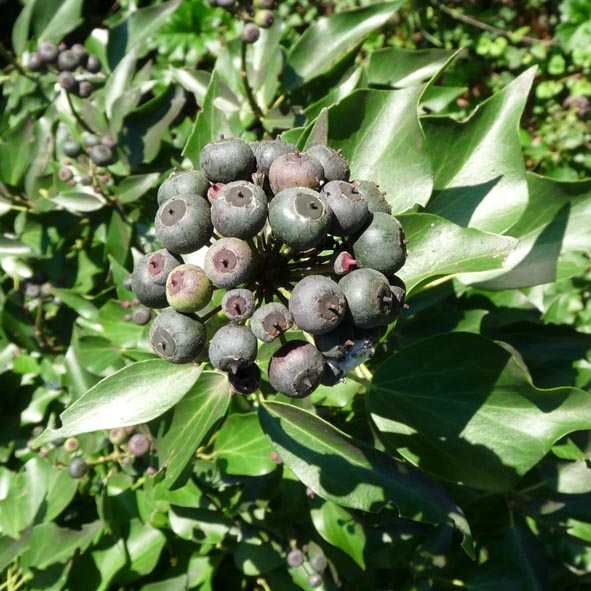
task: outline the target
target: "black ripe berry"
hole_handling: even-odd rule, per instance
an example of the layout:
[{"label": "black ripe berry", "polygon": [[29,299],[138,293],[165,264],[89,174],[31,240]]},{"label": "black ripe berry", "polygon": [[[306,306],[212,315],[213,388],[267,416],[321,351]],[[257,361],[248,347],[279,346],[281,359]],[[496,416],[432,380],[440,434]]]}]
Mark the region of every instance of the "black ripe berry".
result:
[{"label": "black ripe berry", "polygon": [[210,187],[208,180],[202,172],[197,170],[187,170],[185,171],[176,172],[162,183],[159,188],[157,194],[157,200],[159,206],[166,201],[179,195],[190,193],[205,198]]},{"label": "black ripe berry", "polygon": [[287,558],[287,562],[290,567],[295,568],[300,566],[304,563],[305,557],[303,552],[299,548],[295,548],[288,553]]},{"label": "black ripe berry", "polygon": [[98,166],[106,166],[112,162],[113,157],[113,153],[111,149],[101,144],[97,144],[99,145],[92,146],[90,150],[89,155],[92,161]]},{"label": "black ripe berry", "polygon": [[228,373],[228,378],[232,392],[245,395],[255,392],[260,387],[261,377],[261,373],[260,369],[256,363],[251,363],[251,364],[241,367],[231,369]]},{"label": "black ripe berry", "polygon": [[37,52],[33,52],[28,58],[26,64],[27,69],[33,72],[41,71],[44,67],[44,63]]},{"label": "black ripe berry", "polygon": [[204,270],[214,285],[228,289],[232,289],[245,282],[250,277],[254,270],[254,261],[253,252],[249,244],[243,240],[236,238],[221,238],[212,244],[206,252],[204,264]]},{"label": "black ripe berry", "polygon": [[129,452],[137,457],[141,457],[147,454],[150,450],[151,443],[149,437],[143,433],[134,433],[129,439],[128,444],[127,442]]},{"label": "black ripe berry", "polygon": [[269,180],[271,189],[275,194],[285,189],[296,187],[307,187],[313,189],[319,189],[324,179],[324,171],[320,162],[314,156],[304,153],[297,152],[293,153],[288,153],[278,157],[272,163],[269,170]]},{"label": "black ripe berry", "polygon": [[388,203],[383,192],[381,192],[377,184],[371,181],[363,180],[357,180],[352,183],[365,195],[368,206],[369,212],[372,213],[380,212],[390,214],[392,213],[391,207]]},{"label": "black ripe berry", "polygon": [[177,312],[171,308],[166,308],[152,322],[149,339],[153,349],[158,356],[172,363],[185,363],[193,361],[205,346],[205,326],[194,317]]},{"label": "black ripe berry", "polygon": [[277,302],[270,302],[258,308],[254,313],[251,320],[251,330],[258,339],[265,342],[271,342],[276,338],[284,333],[293,326],[293,317],[289,310],[282,304]]},{"label": "black ripe berry", "polygon": [[234,324],[229,324],[219,328],[212,338],[209,344],[209,357],[211,364],[216,368],[228,372],[234,372],[239,368],[245,367],[251,365],[256,358],[257,350],[257,340],[250,328],[244,325]]},{"label": "black ripe berry", "polygon": [[40,41],[37,46],[37,53],[40,59],[45,63],[54,63],[57,59],[59,52],[59,48],[55,43],[48,41]]},{"label": "black ripe berry", "polygon": [[182,254],[194,252],[208,243],[212,232],[209,203],[201,196],[187,193],[171,198],[160,206],[156,215],[155,228],[157,236],[163,246],[173,252]]},{"label": "black ripe berry", "polygon": [[82,148],[81,144],[77,141],[69,140],[63,143],[63,151],[65,155],[74,158],[78,157],[82,152]]},{"label": "black ripe berry", "polygon": [[324,370],[325,361],[323,356],[314,345],[302,340],[292,340],[281,346],[271,357],[268,368],[268,376],[272,387],[279,392],[294,398],[302,398],[310,395],[320,383]]},{"label": "black ripe berry", "polygon": [[256,185],[247,181],[236,181],[224,185],[217,195],[211,206],[211,217],[214,228],[223,236],[234,237],[246,239],[255,236],[263,227],[267,218],[267,198],[264,191]]},{"label": "black ripe berry", "polygon": [[327,181],[332,181],[337,180],[348,181],[350,173],[349,166],[346,159],[336,150],[328,146],[322,145],[314,145],[305,152],[315,157],[321,163],[324,170],[324,176]]},{"label": "black ripe berry", "polygon": [[227,138],[216,142],[212,142],[204,146],[200,154],[200,168],[207,178],[213,183],[227,183],[238,180],[249,180],[255,169],[255,158],[248,144],[239,138]]},{"label": "black ripe berry", "polygon": [[132,275],[131,283],[131,287],[136,297],[143,305],[153,308],[163,308],[169,305],[166,296],[166,281],[169,274],[173,269],[182,263],[182,259],[178,256],[165,249],[162,249],[145,255],[136,262]]},{"label": "black ripe berry", "polygon": [[79,59],[77,55],[72,51],[68,49],[63,49],[58,55],[57,60],[57,64],[58,70],[63,71],[75,71],[79,64]]},{"label": "black ripe berry", "polygon": [[143,306],[138,306],[140,307],[135,308],[131,314],[131,320],[136,324],[140,326],[146,325],[151,319],[151,313],[150,309]]},{"label": "black ripe berry", "polygon": [[355,270],[340,279],[339,284],[345,296],[347,302],[349,319],[355,327],[368,329],[386,324],[394,303],[388,280],[383,274],[376,270],[364,268]]},{"label": "black ripe berry", "polygon": [[346,310],[346,301],[343,292],[337,283],[328,277],[321,275],[310,275],[300,280],[293,289],[289,304],[289,308],[298,327],[314,335],[321,334],[334,330],[343,320]]},{"label": "black ripe berry", "polygon": [[353,254],[360,267],[366,267],[380,271],[386,275],[392,275],[402,267],[406,260],[406,249],[404,233],[400,222],[388,214],[377,212],[372,215],[371,221],[363,230],[353,244]]},{"label": "black ripe berry", "polygon": [[86,474],[88,470],[88,466],[82,457],[73,457],[69,462],[67,468],[68,474],[73,478],[77,479],[82,478]]},{"label": "black ripe berry", "polygon": [[322,192],[325,197],[328,204],[333,213],[333,221],[331,225],[330,231],[333,235],[340,236],[349,236],[359,231],[368,220],[370,215],[368,208],[367,202],[363,193],[359,191],[355,185],[341,180],[335,180],[329,182],[323,187]]},{"label": "black ripe berry", "polygon": [[60,86],[64,89],[69,92],[74,92],[78,89],[78,84],[76,79],[73,73],[68,71],[61,71],[58,76],[58,82]]},{"label": "black ripe berry", "polygon": [[314,336],[314,341],[316,346],[323,355],[329,359],[343,359],[355,341],[354,327],[347,323],[343,322],[336,328],[329,332]]},{"label": "black ripe berry", "polygon": [[298,150],[294,144],[276,139],[278,140],[270,140],[261,142],[257,147],[255,153],[258,172],[268,175],[272,163],[279,157],[289,153],[294,153]]},{"label": "black ripe berry", "polygon": [[332,222],[333,215],[323,195],[309,188],[299,187],[284,190],[276,194],[269,204],[269,223],[273,231],[278,238],[296,250],[301,251],[309,249],[318,245],[325,239]]},{"label": "black ripe berry", "polygon": [[94,55],[89,55],[87,59],[85,67],[88,72],[93,73],[98,73],[101,69],[101,65],[99,59]]},{"label": "black ripe berry", "polygon": [[252,22],[249,22],[244,25],[242,33],[242,38],[245,43],[249,44],[253,44],[259,39],[260,35],[260,29],[258,25]]},{"label": "black ripe berry", "polygon": [[237,322],[243,321],[251,317],[255,309],[255,297],[252,291],[244,288],[234,288],[226,291],[222,299],[221,305],[222,311],[229,320]]}]

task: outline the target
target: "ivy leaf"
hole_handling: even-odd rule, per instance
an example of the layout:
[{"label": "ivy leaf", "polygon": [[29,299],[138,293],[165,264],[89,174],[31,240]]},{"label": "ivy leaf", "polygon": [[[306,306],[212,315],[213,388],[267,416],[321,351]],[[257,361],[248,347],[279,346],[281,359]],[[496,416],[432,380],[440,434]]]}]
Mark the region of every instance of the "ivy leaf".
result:
[{"label": "ivy leaf", "polygon": [[327,18],[321,18],[308,28],[293,47],[288,57],[284,75],[284,83],[287,90],[291,90],[322,74],[331,68],[349,48],[355,45],[365,38],[368,34],[384,25],[397,11],[404,3],[400,0],[392,2],[384,2],[375,4],[358,9],[335,14]]},{"label": "ivy leaf", "polygon": [[418,102],[422,92],[422,86],[399,90],[357,90],[329,110],[329,143],[333,148],[342,150],[350,165],[352,178],[372,180],[380,185],[395,213],[405,211],[417,204],[426,204],[431,194],[433,183],[431,167],[418,117]]},{"label": "ivy leaf", "polygon": [[267,401],[259,407],[259,417],[262,427],[282,460],[302,482],[320,496],[341,506],[373,512],[379,511],[388,503],[395,503],[402,517],[437,523],[451,520],[464,535],[464,549],[472,554],[472,541],[469,526],[461,510],[435,481],[411,466],[393,459],[383,452],[351,438],[314,414],[291,405],[272,401]]},{"label": "ivy leaf", "polygon": [[519,123],[533,80],[536,68],[530,68],[506,87],[481,104],[465,122],[458,122],[450,118],[434,117],[424,117],[422,121],[432,162],[434,177],[434,193],[428,205],[428,211],[442,216],[459,225],[497,233],[504,233],[519,220],[525,211],[528,200],[527,185],[519,135]]},{"label": "ivy leaf", "polygon": [[54,439],[100,430],[145,423],[159,416],[180,400],[197,380],[201,372],[201,368],[190,364],[175,365],[159,359],[153,359],[132,364],[110,375],[99,382],[67,408],[60,416],[62,427],[58,429],[47,429],[35,440],[35,445],[42,445]]},{"label": "ivy leaf", "polygon": [[161,422],[160,429],[155,445],[162,463],[167,465],[165,481],[169,487],[173,485],[193,456],[196,450],[210,431],[226,413],[230,399],[230,395],[227,378],[219,372],[204,371],[187,393],[175,406],[170,415]]},{"label": "ivy leaf", "polygon": [[429,279],[441,278],[458,274],[482,271],[486,269],[497,269],[502,267],[507,257],[517,245],[517,239],[468,228],[464,228],[435,215],[423,214],[405,214],[398,216],[409,243],[409,254],[405,265],[397,274],[405,281],[408,292]]},{"label": "ivy leaf", "polygon": [[456,332],[428,338],[398,352],[380,366],[371,385],[367,400],[368,410],[387,449],[402,456],[417,466],[441,478],[489,491],[502,492],[510,490],[528,470],[540,462],[557,440],[571,432],[591,428],[591,394],[575,388],[564,387],[543,391],[532,385],[528,372],[508,349],[477,334]]}]

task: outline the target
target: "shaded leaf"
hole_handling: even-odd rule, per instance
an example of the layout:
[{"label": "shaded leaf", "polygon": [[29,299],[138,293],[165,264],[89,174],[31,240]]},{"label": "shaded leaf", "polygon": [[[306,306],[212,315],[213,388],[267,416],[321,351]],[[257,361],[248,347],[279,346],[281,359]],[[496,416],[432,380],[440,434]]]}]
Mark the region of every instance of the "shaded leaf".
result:
[{"label": "shaded leaf", "polygon": [[520,219],[526,209],[528,197],[524,166],[519,135],[519,123],[535,73],[535,68],[531,68],[503,89],[481,104],[465,122],[458,122],[450,118],[426,117],[422,119],[434,173],[434,194],[428,205],[428,211],[442,216],[459,225],[472,227],[491,232],[504,233]]},{"label": "shaded leaf", "polygon": [[498,492],[510,490],[522,476],[545,456],[559,438],[573,431],[591,428],[591,394],[569,387],[541,390],[534,387],[526,370],[512,353],[505,348],[479,335],[468,333],[451,333],[428,338],[400,351],[388,359],[376,372],[367,400],[368,409],[386,447],[423,469],[443,478],[478,488]]},{"label": "shaded leaf", "polygon": [[267,401],[259,407],[259,416],[262,427],[283,461],[303,483],[323,498],[341,506],[375,512],[392,502],[396,505],[401,516],[428,522],[447,522],[451,519],[464,535],[464,547],[468,553],[472,552],[470,529],[461,510],[436,482],[411,466],[393,459],[383,452],[353,439],[313,414],[291,405],[278,402]]},{"label": "shaded leaf", "polygon": [[190,364],[175,365],[159,359],[154,359],[135,363],[124,368],[103,379],[67,408],[60,416],[62,427],[58,429],[48,429],[35,441],[38,446],[56,438],[124,426],[128,426],[147,422],[159,416],[182,398],[197,380],[201,372],[201,368]]}]

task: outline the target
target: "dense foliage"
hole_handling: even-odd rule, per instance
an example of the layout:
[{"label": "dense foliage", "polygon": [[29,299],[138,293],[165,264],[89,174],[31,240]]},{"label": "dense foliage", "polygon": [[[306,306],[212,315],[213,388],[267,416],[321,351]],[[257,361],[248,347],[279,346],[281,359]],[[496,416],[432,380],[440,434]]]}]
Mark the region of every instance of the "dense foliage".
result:
[{"label": "dense foliage", "polygon": [[[591,333],[590,258],[591,189],[588,128],[591,12],[584,0],[511,2],[373,2],[288,0],[275,7],[274,21],[253,44],[243,41],[242,28],[254,18],[245,5],[234,14],[201,0],[123,0],[111,6],[90,0],[21,0],[2,4],[0,158],[0,589],[17,590],[349,589],[402,590],[445,589],[588,589],[591,582]],[[280,137],[303,151],[319,141],[343,151],[354,179],[376,180],[409,240],[407,262],[398,273],[406,284],[408,308],[388,329],[372,358],[334,386],[319,386],[310,397],[295,399],[277,393],[269,383],[266,363],[280,343],[259,343],[260,389],[246,396],[232,393],[226,373],[214,369],[204,354],[197,363],[171,364],[155,356],[148,339],[154,313],[139,304],[128,280],[137,260],[161,247],[154,228],[158,188],[173,170],[198,169],[201,150],[222,135],[252,141]],[[224,293],[217,289],[204,319],[209,338],[221,324],[215,309]],[[61,44],[60,59],[51,57],[52,44]]]}]

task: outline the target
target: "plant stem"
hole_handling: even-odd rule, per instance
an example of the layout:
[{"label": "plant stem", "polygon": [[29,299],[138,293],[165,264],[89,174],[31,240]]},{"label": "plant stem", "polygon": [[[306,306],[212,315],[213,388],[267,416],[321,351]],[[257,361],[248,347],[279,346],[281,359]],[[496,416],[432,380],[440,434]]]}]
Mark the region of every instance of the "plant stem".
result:
[{"label": "plant stem", "polygon": [[252,89],[248,81],[248,77],[246,59],[246,49],[247,45],[243,40],[241,43],[241,64],[240,75],[245,89],[246,97],[256,119],[258,124],[262,126],[262,119],[265,117],[257,102]]},{"label": "plant stem", "polygon": [[88,132],[96,135],[96,133],[84,120],[79,114],[75,108],[72,102],[70,94],[67,90],[66,93],[66,98],[73,115],[79,124]]}]

